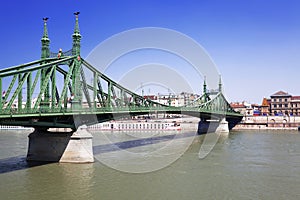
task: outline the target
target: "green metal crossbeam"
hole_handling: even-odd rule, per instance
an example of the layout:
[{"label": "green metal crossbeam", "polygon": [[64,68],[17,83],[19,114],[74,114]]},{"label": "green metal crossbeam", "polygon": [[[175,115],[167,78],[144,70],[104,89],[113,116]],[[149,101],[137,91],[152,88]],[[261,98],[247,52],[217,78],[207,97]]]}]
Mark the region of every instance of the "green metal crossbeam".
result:
[{"label": "green metal crossbeam", "polygon": [[3,101],[6,102],[8,98],[8,96],[9,96],[12,89],[14,85],[16,80],[17,80],[18,75],[16,73],[13,77],[13,78],[5,94]]},{"label": "green metal crossbeam", "polygon": [[44,63],[45,62],[51,62],[57,60],[57,58],[47,58],[43,60],[38,60],[34,61],[19,65],[10,67],[8,68],[2,69],[0,70],[0,74],[5,72],[16,71],[20,70],[21,69],[26,68],[26,67],[35,65]]},{"label": "green metal crossbeam", "polygon": [[61,106],[63,102],[65,99],[64,97],[66,96],[68,84],[69,84],[73,69],[75,65],[75,64],[73,61],[69,69],[69,71],[65,77],[65,79],[64,86],[62,91],[60,100],[59,101],[58,106]]},{"label": "green metal crossbeam", "polygon": [[6,105],[6,110],[10,110],[11,107],[15,99],[20,92],[22,92],[22,88],[23,84],[27,78],[29,74],[30,73],[25,73],[27,74],[24,74],[20,81],[19,85],[18,86],[11,98],[7,106]]},{"label": "green metal crossbeam", "polygon": [[36,112],[38,108],[38,106],[39,106],[42,99],[45,91],[49,83],[49,79],[52,73],[53,73],[54,67],[51,67],[50,71],[47,74],[45,78],[42,83],[42,87],[40,88],[40,92],[35,104],[33,108],[33,112]]},{"label": "green metal crossbeam", "polygon": [[89,94],[87,87],[87,83],[85,77],[84,72],[82,67],[80,67],[80,72],[82,80],[83,87],[83,91],[85,95],[87,102],[90,108],[91,106],[92,108],[91,103],[91,102]]},{"label": "green metal crossbeam", "polygon": [[31,91],[30,96],[32,96],[34,91],[35,86],[36,87],[39,77],[41,73],[41,69],[39,69],[39,71],[38,69],[35,77],[34,82],[32,86],[33,89]]},{"label": "green metal crossbeam", "polygon": [[30,72],[35,71],[37,70],[46,68],[52,65],[54,65],[66,62],[66,61],[70,61],[74,59],[76,57],[74,56],[70,56],[72,57],[68,57],[61,59],[48,63],[39,65],[40,66],[36,66],[26,69],[20,69],[19,71],[15,71],[4,73],[0,73],[0,77],[6,77],[22,73]]}]

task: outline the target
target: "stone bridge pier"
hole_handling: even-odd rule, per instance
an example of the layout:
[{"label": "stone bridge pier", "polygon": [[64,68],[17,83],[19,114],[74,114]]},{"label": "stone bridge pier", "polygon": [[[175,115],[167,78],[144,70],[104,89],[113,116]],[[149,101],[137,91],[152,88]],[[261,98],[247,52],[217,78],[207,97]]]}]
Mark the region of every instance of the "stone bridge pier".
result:
[{"label": "stone bridge pier", "polygon": [[29,141],[27,157],[27,161],[34,161],[57,162],[80,163],[87,163],[94,162],[92,143],[92,135],[88,132],[84,126],[80,126],[75,132],[52,132],[45,129],[41,129],[37,128],[29,136]]},{"label": "stone bridge pier", "polygon": [[218,119],[214,119],[200,118],[201,119],[198,125],[198,134],[202,134],[215,132],[220,133],[229,133],[229,124],[225,117],[222,117]]}]

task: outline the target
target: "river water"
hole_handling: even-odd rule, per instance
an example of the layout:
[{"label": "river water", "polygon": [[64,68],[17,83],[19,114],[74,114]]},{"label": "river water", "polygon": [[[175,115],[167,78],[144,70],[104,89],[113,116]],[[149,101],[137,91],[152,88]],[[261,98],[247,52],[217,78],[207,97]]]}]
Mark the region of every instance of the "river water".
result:
[{"label": "river water", "polygon": [[[105,133],[110,143],[103,142],[103,134],[93,133],[94,139],[95,163],[86,164],[50,163],[27,163],[25,159],[27,148],[27,140],[28,132],[0,131],[0,199],[20,199],[24,200],[47,199],[139,199],[170,199],[174,200],[193,199],[300,199],[300,134],[296,131],[233,131],[227,136],[221,136],[205,158],[199,160],[199,150],[208,135],[195,135],[191,132],[187,132],[177,139],[169,133],[164,136],[154,134],[150,136],[138,133]],[[169,164],[161,164],[181,148],[189,140],[191,142],[179,158],[171,158]],[[157,152],[157,148],[162,153],[148,158],[150,152]],[[131,152],[131,155],[139,155],[139,158],[119,153],[123,151]]]}]

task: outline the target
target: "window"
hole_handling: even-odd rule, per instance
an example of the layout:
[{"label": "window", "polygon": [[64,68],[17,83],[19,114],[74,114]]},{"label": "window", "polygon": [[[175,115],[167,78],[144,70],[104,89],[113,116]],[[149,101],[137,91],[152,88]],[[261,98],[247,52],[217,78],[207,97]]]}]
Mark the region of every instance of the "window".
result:
[{"label": "window", "polygon": [[288,106],[288,104],[285,104],[286,109]]},{"label": "window", "polygon": [[279,106],[280,109],[282,106],[282,104],[277,105]]},{"label": "window", "polygon": [[279,99],[279,102],[283,101],[281,100],[283,99]]},{"label": "window", "polygon": [[275,108],[278,106],[275,104],[272,106]]}]

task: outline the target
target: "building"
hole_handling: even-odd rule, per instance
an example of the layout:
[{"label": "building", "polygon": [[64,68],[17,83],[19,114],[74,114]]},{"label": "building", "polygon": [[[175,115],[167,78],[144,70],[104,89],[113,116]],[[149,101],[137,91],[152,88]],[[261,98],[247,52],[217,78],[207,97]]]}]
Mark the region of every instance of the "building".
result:
[{"label": "building", "polygon": [[179,106],[180,104],[179,105],[180,100],[178,95],[170,94],[168,95],[158,95],[157,98],[157,102],[165,105],[175,106]]},{"label": "building", "polygon": [[250,106],[251,110],[251,115],[254,116],[260,116],[261,114],[260,106],[257,104],[251,104],[251,108]]},{"label": "building", "polygon": [[292,95],[291,95],[286,92],[282,91],[279,91],[272,95],[271,96],[271,115],[278,115],[280,116],[285,115],[289,115],[291,108],[291,103],[290,105]]},{"label": "building", "polygon": [[299,116],[300,114],[300,96],[292,96],[291,99],[291,103],[290,101],[291,105],[291,111],[290,113],[295,116]]},{"label": "building", "polygon": [[244,101],[242,102],[236,102],[230,103],[230,105],[235,111],[239,112],[245,116],[252,116],[253,114],[253,107],[252,109],[251,104],[247,103]]},{"label": "building", "polygon": [[144,98],[150,99],[156,102],[163,104],[177,107],[181,106],[185,106],[191,103],[201,96],[201,95],[189,93],[183,92],[179,94],[164,94],[152,95],[144,96]]},{"label": "building", "polygon": [[262,103],[260,107],[260,111],[261,115],[266,116],[270,115],[270,107],[271,99],[263,98],[263,99]]},{"label": "building", "polygon": [[300,96],[293,96],[283,91],[279,91],[272,95],[271,96],[270,109],[270,113],[271,115],[280,116],[286,115],[287,116],[296,116],[300,115]]}]

